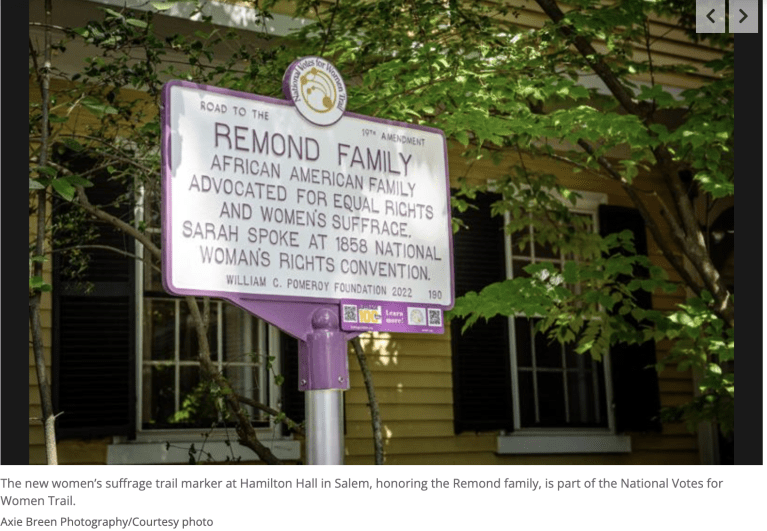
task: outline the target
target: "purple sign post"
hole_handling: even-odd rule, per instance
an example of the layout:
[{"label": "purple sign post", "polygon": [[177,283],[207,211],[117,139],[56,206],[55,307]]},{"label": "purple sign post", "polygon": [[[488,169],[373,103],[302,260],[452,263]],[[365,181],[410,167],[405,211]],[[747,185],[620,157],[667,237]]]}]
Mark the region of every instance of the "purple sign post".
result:
[{"label": "purple sign post", "polygon": [[282,81],[287,101],[182,81],[171,81],[163,87],[162,132],[162,184],[163,284],[170,294],[224,298],[299,339],[299,389],[305,392],[307,423],[307,460],[309,464],[344,464],[342,392],[350,387],[346,342],[363,331],[443,333],[442,314],[454,303],[452,238],[445,134],[436,129],[346,113],[347,92],[342,78],[333,65],[319,57],[304,57],[291,64]]}]

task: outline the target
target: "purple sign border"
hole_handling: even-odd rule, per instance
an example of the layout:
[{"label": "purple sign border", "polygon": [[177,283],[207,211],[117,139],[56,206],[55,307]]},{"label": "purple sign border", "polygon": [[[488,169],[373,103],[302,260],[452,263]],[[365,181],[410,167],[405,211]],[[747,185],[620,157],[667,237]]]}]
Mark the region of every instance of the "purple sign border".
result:
[{"label": "purple sign border", "polygon": [[[161,224],[162,258],[163,264],[162,285],[167,292],[175,295],[219,298],[227,300],[263,318],[299,339],[304,339],[311,331],[305,323],[296,327],[298,314],[310,315],[321,306],[334,305],[334,310],[338,312],[341,298],[308,297],[284,295],[262,295],[224,291],[177,288],[173,287],[170,268],[164,266],[171,264],[172,254],[172,241],[169,223],[171,211],[170,187],[171,171],[170,143],[171,133],[171,92],[176,86],[247,99],[275,105],[294,107],[293,103],[289,101],[202,84],[181,80],[172,80],[164,84],[161,96],[161,177],[162,181]],[[435,128],[361,115],[345,111],[343,115],[372,122],[434,133],[442,136],[445,168],[445,184],[447,197],[450,198],[450,188],[447,146],[443,131]],[[445,305],[430,305],[447,311],[453,307],[455,298],[454,277],[454,259],[452,251],[452,230],[449,234],[450,264],[450,302]],[[448,227],[451,227],[451,213],[448,207]],[[358,335],[359,332],[348,333],[349,338]],[[297,112],[297,119],[306,119]],[[395,301],[386,304],[401,304]],[[369,303],[374,301],[363,301]]]}]

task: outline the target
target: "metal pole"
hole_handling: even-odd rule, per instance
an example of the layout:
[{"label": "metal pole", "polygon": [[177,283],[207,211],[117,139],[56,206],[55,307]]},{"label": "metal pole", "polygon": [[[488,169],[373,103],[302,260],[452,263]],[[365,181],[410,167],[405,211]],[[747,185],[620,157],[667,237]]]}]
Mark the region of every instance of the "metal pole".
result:
[{"label": "metal pole", "polygon": [[306,449],[307,465],[344,465],[343,414],[343,395],[341,390],[329,389],[327,390],[305,391],[306,419]]},{"label": "metal pole", "polygon": [[299,343],[299,389],[305,392],[306,420],[306,443],[307,465],[340,465],[344,463],[343,412],[343,391],[349,388],[349,379],[346,334],[340,329],[338,312],[325,307],[314,312],[311,321],[312,329],[306,340]]}]

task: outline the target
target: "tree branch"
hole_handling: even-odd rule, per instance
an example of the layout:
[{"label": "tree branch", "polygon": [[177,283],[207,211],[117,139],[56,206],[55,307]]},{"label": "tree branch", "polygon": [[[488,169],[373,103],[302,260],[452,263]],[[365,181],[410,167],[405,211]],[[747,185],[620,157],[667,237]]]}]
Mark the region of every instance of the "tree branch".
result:
[{"label": "tree branch", "polygon": [[560,33],[573,44],[581,55],[605,84],[616,99],[626,111],[640,117],[645,118],[644,114],[638,103],[634,102],[632,95],[622,84],[589,41],[577,33],[573,27],[562,23],[565,16],[554,0],[536,0],[536,2],[553,22],[557,23]]},{"label": "tree branch", "polygon": [[368,405],[370,409],[374,443],[375,455],[375,464],[380,465],[384,464],[383,444],[380,413],[371,374],[367,362],[359,337],[357,336],[351,340],[358,361],[362,372],[368,396]]},{"label": "tree branch", "polygon": [[[268,406],[251,398],[238,394],[237,399],[243,404],[265,412],[274,417],[278,417],[282,412]],[[282,423],[292,431],[298,435],[305,436],[305,432],[301,425],[286,416],[283,415]]]},{"label": "tree branch", "polygon": [[[29,313],[30,331],[33,337],[33,349],[42,411],[47,465],[58,465],[57,448],[55,428],[55,418],[50,385],[46,370],[40,313],[42,301],[42,293],[37,290],[30,294],[29,305]],[[29,43],[30,52],[41,93],[41,139],[39,166],[44,167],[48,164],[49,136],[49,121],[51,53],[51,39],[50,32],[47,28],[44,34],[44,63],[41,69],[37,62],[37,56],[30,38]],[[37,214],[35,252],[36,256],[44,256],[45,252],[47,196],[45,187],[37,192]],[[45,23],[50,25],[52,18],[52,0],[45,0]],[[33,275],[43,277],[43,267],[41,262],[35,261],[33,265]]]}]

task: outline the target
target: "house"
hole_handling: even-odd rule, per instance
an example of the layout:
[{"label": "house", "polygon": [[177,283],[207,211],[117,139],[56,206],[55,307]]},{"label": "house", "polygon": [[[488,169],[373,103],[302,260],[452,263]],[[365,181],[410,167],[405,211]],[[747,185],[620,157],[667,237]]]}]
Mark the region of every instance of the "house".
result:
[{"label": "house", "polygon": [[[694,396],[695,376],[668,366],[660,375],[646,367],[667,354],[670,345],[662,343],[615,349],[601,364],[534,336],[530,319],[496,318],[461,334],[457,320],[443,335],[370,333],[360,339],[371,369],[381,412],[386,464],[698,464],[719,460],[715,431],[688,432],[684,425],[659,422],[658,407],[684,403]],[[254,455],[233,444],[233,431],[201,384],[196,335],[185,302],[164,292],[157,271],[140,259],[146,251],[118,231],[104,227],[96,243],[119,251],[91,250],[89,267],[76,283],[62,276],[64,264],[58,254],[47,264],[53,291],[44,295],[44,329],[47,361],[52,378],[61,464],[140,464],[188,462],[190,454],[197,460],[254,460]],[[297,388],[297,342],[287,334],[225,302],[211,300],[209,340],[213,362],[251,400],[285,412],[293,421],[303,420],[303,399]],[[456,296],[509,276],[536,259],[563,260],[535,242],[522,250],[502,231],[503,219],[489,214],[492,195],[478,199],[478,208],[460,216],[470,228],[454,235]],[[619,184],[584,174],[574,174],[555,161],[527,160],[529,168],[554,173],[562,184],[582,193],[574,209],[605,234],[630,228],[640,251],[674,275]],[[350,388],[344,395],[346,464],[372,464],[374,451],[367,396],[356,356],[349,350]],[[285,462],[304,460],[303,439],[249,405],[260,440]],[[656,20],[663,60],[700,64],[716,55],[713,50],[690,42],[668,22]],[[75,26],[94,16],[98,7],[123,5],[115,0],[72,0],[54,5],[54,20],[60,26]],[[461,176],[478,183],[500,178],[501,168],[483,159],[466,168],[457,145],[451,145],[449,154],[451,183]],[[138,200],[109,213],[128,220],[148,212],[157,192],[148,186]],[[43,430],[38,421],[29,421],[29,463],[44,463]],[[214,4],[214,22],[233,24],[250,13],[237,3]],[[126,191],[105,179],[90,197],[92,203],[107,205]],[[197,24],[182,17],[157,16],[158,29],[192,33]],[[33,354],[30,346],[29,381],[30,418],[41,417]],[[670,309],[686,298],[682,291],[672,294],[655,293],[645,302],[649,308]],[[74,47],[61,54],[56,68],[68,69],[87,52]],[[667,75],[662,83],[677,90],[698,83],[692,76]],[[521,24],[539,27],[544,16],[531,8],[521,13]],[[730,266],[734,281],[733,251],[724,239],[717,260]],[[145,233],[158,235],[157,218],[140,218]],[[30,2],[30,20],[41,20],[41,0]],[[727,209],[718,222],[727,235]],[[276,23],[291,24],[288,16],[276,16]],[[30,216],[30,238],[36,228]],[[643,177],[652,188],[652,176]]]}]

